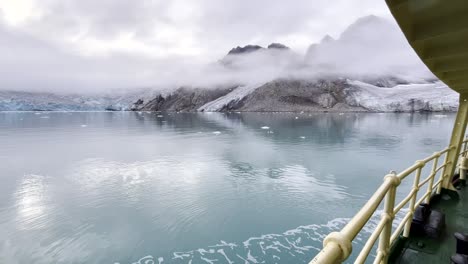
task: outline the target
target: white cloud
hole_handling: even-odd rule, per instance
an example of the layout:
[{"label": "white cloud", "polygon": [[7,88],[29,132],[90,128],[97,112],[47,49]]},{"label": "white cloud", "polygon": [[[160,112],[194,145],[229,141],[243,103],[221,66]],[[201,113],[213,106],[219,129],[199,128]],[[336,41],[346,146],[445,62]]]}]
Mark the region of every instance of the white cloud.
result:
[{"label": "white cloud", "polygon": [[361,1],[337,0],[292,0],[288,1],[276,0],[138,0],[0,0],[0,89],[49,90],[97,90],[113,88],[150,86],[157,87],[190,83],[201,85],[242,78],[266,79],[279,73],[284,73],[283,64],[279,67],[267,67],[255,72],[258,67],[250,67],[248,71],[238,71],[233,74],[211,64],[224,56],[228,50],[238,45],[257,44],[265,46],[272,42],[283,43],[302,55],[311,43],[317,42],[326,34],[336,36],[357,18],[371,13],[386,17],[390,16],[384,1],[365,0]]},{"label": "white cloud", "polygon": [[18,26],[30,19],[40,17],[40,10],[34,4],[33,0],[14,0],[16,1],[8,0],[0,0],[0,14],[2,14],[5,22],[13,26]]}]

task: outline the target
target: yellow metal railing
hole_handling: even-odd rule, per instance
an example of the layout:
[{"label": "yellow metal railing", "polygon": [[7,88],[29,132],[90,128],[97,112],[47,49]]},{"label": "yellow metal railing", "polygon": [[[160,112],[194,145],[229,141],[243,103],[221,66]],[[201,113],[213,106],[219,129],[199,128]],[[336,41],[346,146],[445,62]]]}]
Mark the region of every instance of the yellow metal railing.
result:
[{"label": "yellow metal railing", "polygon": [[[408,237],[410,232],[411,224],[415,210],[421,202],[429,203],[431,196],[434,192],[440,194],[443,182],[450,174],[442,172],[436,182],[436,177],[440,171],[453,162],[457,161],[448,161],[449,151],[456,151],[456,146],[451,146],[422,160],[417,161],[414,165],[399,173],[392,172],[384,177],[384,181],[368,201],[352,219],[347,224],[341,231],[330,233],[323,241],[323,248],[309,264],[331,264],[340,263],[347,259],[350,255],[352,250],[352,242],[376,211],[385,197],[384,207],[381,219],[359,253],[354,263],[359,264],[364,263],[368,257],[377,240],[379,240],[378,244],[377,253],[373,263],[387,263],[391,246],[397,239],[402,232],[404,237]],[[413,185],[408,195],[404,198],[395,207],[396,199],[396,191],[401,182],[414,173]],[[464,179],[465,173],[468,169],[467,149],[468,145],[468,139],[465,139],[462,143],[461,153],[457,156],[461,156],[459,167],[461,179]],[[408,210],[399,224],[392,232],[393,226],[393,220],[396,214],[400,212],[408,203]],[[420,180],[422,171],[425,166],[432,162],[431,172],[427,178]],[[426,192],[418,199],[418,191],[427,184]],[[444,156],[443,164],[438,165],[439,159]]]}]

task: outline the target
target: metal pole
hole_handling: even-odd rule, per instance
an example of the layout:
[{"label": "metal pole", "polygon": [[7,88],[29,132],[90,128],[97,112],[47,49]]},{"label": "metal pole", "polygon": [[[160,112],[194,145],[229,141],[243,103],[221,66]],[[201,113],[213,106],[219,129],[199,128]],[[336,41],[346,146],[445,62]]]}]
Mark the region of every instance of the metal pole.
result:
[{"label": "metal pole", "polygon": [[460,94],[460,98],[459,109],[456,118],[451,138],[449,147],[451,147],[447,154],[447,159],[450,163],[444,168],[443,173],[443,180],[442,184],[441,184],[443,188],[455,190],[451,182],[457,164],[457,160],[459,155],[461,146],[465,134],[468,118],[468,93],[463,93],[465,94]]},{"label": "metal pole", "polygon": [[381,263],[387,263],[389,255],[390,247],[390,239],[392,231],[392,225],[394,217],[393,213],[395,204],[396,186],[392,186],[387,193],[385,202],[384,207],[384,211],[385,211],[382,215],[382,220],[386,222],[384,229],[383,229],[379,239],[378,249],[378,253],[381,253],[383,256]]},{"label": "metal pole", "polygon": [[430,202],[431,196],[433,189],[434,178],[435,178],[437,166],[438,164],[438,160],[440,156],[440,153],[436,152],[437,155],[434,160],[431,172],[430,179],[428,183],[427,193],[427,197],[426,197],[425,201],[428,205]]},{"label": "metal pole", "polygon": [[413,217],[415,209],[415,205],[418,191],[419,180],[420,178],[422,167],[424,166],[424,162],[420,161],[417,161],[417,163],[420,163],[420,167],[417,169],[416,174],[414,180],[413,187],[412,189],[413,195],[410,201],[409,210],[408,215],[409,213],[410,217],[407,222],[404,229],[403,236],[405,237],[409,237],[411,225],[412,221],[411,220]]}]

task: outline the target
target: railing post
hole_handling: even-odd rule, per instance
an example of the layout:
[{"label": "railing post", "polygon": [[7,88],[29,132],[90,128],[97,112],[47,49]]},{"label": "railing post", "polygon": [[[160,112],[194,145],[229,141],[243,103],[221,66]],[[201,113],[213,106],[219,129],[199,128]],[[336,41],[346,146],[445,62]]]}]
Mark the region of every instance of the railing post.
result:
[{"label": "railing post", "polygon": [[379,239],[378,250],[383,256],[381,263],[387,264],[390,250],[390,240],[392,232],[392,225],[394,217],[394,212],[396,193],[396,187],[400,184],[400,180],[397,176],[395,172],[392,172],[386,176],[385,175],[385,180],[390,179],[392,183],[392,185],[388,191],[386,195],[384,207],[384,212],[382,215],[382,221],[386,221],[385,227],[380,235]]},{"label": "railing post", "polygon": [[418,161],[415,163],[419,164],[414,180],[412,191],[413,193],[412,198],[411,198],[409,207],[408,207],[410,216],[405,226],[403,234],[404,237],[409,237],[411,225],[415,209],[415,205],[417,197],[419,181],[421,173],[421,171],[425,163],[422,161]]},{"label": "railing post", "polygon": [[457,160],[459,155],[461,146],[465,134],[468,118],[468,93],[461,93],[459,101],[459,109],[456,118],[449,145],[450,149],[446,154],[448,158],[447,160],[449,163],[444,168],[443,173],[443,177],[442,188],[450,189],[454,189],[451,183],[452,178],[454,174],[457,164]]},{"label": "railing post", "polygon": [[[444,169],[445,170],[446,165],[447,167],[448,159],[448,153],[446,153],[445,156],[443,164],[445,166]],[[442,189],[442,182],[438,185],[437,189],[436,194],[440,194]],[[444,172],[442,172],[440,176],[440,179],[438,180],[442,180],[444,176]]]},{"label": "railing post", "polygon": [[460,180],[465,181],[466,179],[466,175],[468,168],[468,158],[464,156],[461,156],[459,160],[459,170]]},{"label": "railing post", "polygon": [[441,154],[439,153],[441,152],[435,152],[437,153],[433,153],[436,155],[434,159],[432,168],[430,176],[430,179],[428,183],[427,194],[425,201],[428,205],[430,203],[431,195],[433,191],[433,186],[434,180],[436,173],[437,166],[438,164],[438,160]]},{"label": "railing post", "polygon": [[[460,180],[465,181],[466,181],[466,175],[468,168],[467,148],[468,143],[464,141],[463,146],[462,155],[461,155],[459,167],[460,171],[459,170],[460,176]],[[465,139],[468,139],[468,136],[466,136]]]}]

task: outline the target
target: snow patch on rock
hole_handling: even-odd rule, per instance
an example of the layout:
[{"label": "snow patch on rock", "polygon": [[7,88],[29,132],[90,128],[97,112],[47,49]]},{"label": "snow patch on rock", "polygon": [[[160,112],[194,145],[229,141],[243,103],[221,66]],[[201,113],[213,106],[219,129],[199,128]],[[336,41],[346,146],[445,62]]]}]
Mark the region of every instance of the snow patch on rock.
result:
[{"label": "snow patch on rock", "polygon": [[212,101],[207,103],[199,108],[198,107],[198,111],[213,112],[222,110],[224,107],[231,103],[240,101],[241,100],[263,84],[252,84],[248,85],[240,86],[235,89],[229,93],[216,99]]}]

